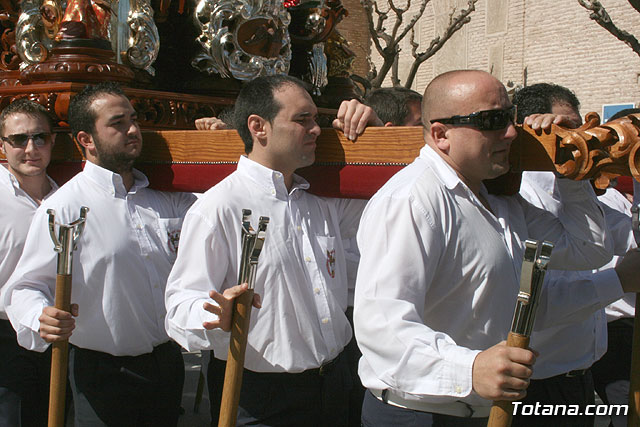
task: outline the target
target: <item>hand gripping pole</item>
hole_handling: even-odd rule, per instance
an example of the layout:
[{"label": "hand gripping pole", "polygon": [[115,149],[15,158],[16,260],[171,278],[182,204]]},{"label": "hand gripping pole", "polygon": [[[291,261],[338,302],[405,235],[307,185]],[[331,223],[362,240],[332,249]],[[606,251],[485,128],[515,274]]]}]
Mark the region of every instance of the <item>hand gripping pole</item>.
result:
[{"label": "hand gripping pole", "polygon": [[[55,298],[55,308],[70,312],[73,252],[82,233],[85,225],[86,217],[89,208],[81,206],[79,218],[68,225],[58,224],[58,237],[56,233],[55,210],[47,209],[49,230],[54,245],[54,251],[58,253]],[[53,342],[51,367],[48,427],[64,427],[65,402],[68,362],[68,340]]]},{"label": "hand gripping pole", "polygon": [[231,330],[230,345],[227,360],[218,427],[231,427],[236,425],[237,413],[238,409],[246,349],[257,268],[259,256],[263,248],[269,218],[262,215],[259,219],[258,230],[254,231],[250,224],[251,211],[244,209],[242,213],[242,222],[241,237],[242,247],[238,280],[238,284],[248,283],[248,290],[235,299]]},{"label": "hand gripping pole", "polygon": [[[507,340],[507,346],[523,348],[528,348],[530,338],[544,278],[553,247],[550,242],[540,242],[528,239],[525,243],[525,250],[520,279],[520,287],[511,328]],[[512,419],[513,406],[511,401],[495,401],[492,407],[487,427],[510,427]]]}]

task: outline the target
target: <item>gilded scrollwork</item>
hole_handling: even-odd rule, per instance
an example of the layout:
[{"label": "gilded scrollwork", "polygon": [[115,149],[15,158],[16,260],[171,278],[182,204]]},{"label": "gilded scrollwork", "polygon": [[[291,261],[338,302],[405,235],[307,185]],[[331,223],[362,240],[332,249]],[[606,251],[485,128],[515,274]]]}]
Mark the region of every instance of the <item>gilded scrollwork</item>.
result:
[{"label": "gilded scrollwork", "polygon": [[568,178],[579,180],[586,179],[594,179],[598,188],[606,188],[613,177],[620,175],[631,175],[638,180],[640,176],[640,114],[630,115],[601,125],[598,113],[588,113],[584,125],[577,129],[566,129],[558,127],[556,133],[558,140],[555,162],[557,171]]},{"label": "gilded scrollwork", "polygon": [[16,27],[16,45],[18,54],[22,60],[20,68],[23,69],[32,64],[44,61],[52,47],[54,41],[48,35],[49,31],[43,20],[43,16],[41,12],[42,0],[24,0],[21,4],[22,13],[20,15]]},{"label": "gilded scrollwork", "polygon": [[291,17],[280,0],[200,0],[195,11],[196,23],[200,30],[197,40],[204,50],[193,58],[192,65],[197,68],[210,74],[216,73],[225,78],[231,77],[241,80],[249,80],[260,75],[284,74],[288,73],[291,57],[290,37],[287,29]]},{"label": "gilded scrollwork", "polygon": [[151,66],[158,56],[160,41],[158,31],[153,18],[153,11],[149,0],[131,0],[127,21],[130,33],[128,40],[128,48],[126,53],[127,61],[132,67],[147,70],[152,76],[155,72]]}]

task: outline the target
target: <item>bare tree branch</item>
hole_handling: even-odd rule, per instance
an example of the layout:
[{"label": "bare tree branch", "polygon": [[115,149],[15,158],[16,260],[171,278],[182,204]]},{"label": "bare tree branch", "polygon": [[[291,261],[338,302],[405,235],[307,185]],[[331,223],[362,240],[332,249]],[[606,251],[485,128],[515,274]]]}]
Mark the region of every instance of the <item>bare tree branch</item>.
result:
[{"label": "bare tree branch", "polygon": [[[606,30],[620,40],[629,46],[636,54],[640,56],[640,43],[635,36],[619,28],[611,19],[607,11],[598,0],[578,0],[578,3],[584,8],[591,11],[589,17]],[[640,3],[636,0],[629,0],[629,2],[637,11],[640,7]]]},{"label": "bare tree branch", "polygon": [[411,40],[412,50],[412,54],[414,61],[410,68],[409,73],[405,82],[405,87],[410,88],[412,85],[419,68],[423,63],[441,49],[446,42],[471,19],[469,15],[475,10],[475,5],[478,0],[468,0],[467,9],[463,9],[457,16],[455,10],[450,14],[448,26],[442,35],[432,40],[429,46],[424,52],[420,53],[417,50],[419,46],[412,34]]},{"label": "bare tree branch", "polygon": [[[475,5],[478,0],[468,0],[468,6],[457,14],[455,8],[449,17],[449,23],[443,34],[432,40],[426,51],[418,52],[419,44],[416,40],[416,25],[423,15],[430,0],[421,0],[418,10],[407,22],[404,15],[410,10],[413,0],[406,0],[405,6],[400,6],[395,2],[403,0],[386,0],[388,10],[381,10],[376,0],[359,0],[366,12],[369,32],[376,50],[382,58],[382,63],[378,72],[374,71],[367,75],[372,87],[376,88],[382,85],[390,71],[392,84],[397,87],[402,84],[399,77],[399,56],[401,51],[400,44],[405,37],[410,33],[410,41],[411,51],[414,61],[410,69],[409,76],[403,86],[410,87],[413,83],[417,71],[421,64],[436,53],[460,28],[470,21],[470,15],[475,9]],[[389,32],[383,24],[389,18],[391,13],[394,18],[393,26]]]}]

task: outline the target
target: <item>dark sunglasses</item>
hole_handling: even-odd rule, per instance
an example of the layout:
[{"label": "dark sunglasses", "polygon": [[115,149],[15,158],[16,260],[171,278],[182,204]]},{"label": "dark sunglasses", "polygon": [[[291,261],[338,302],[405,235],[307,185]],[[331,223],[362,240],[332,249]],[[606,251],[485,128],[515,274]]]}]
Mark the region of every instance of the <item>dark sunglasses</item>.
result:
[{"label": "dark sunglasses", "polygon": [[438,122],[444,124],[471,126],[483,131],[496,130],[501,130],[507,127],[511,123],[515,123],[516,111],[516,105],[505,109],[487,110],[476,112],[466,116],[462,116],[458,115],[447,118],[430,120],[430,123],[434,123]]},{"label": "dark sunglasses", "polygon": [[36,133],[34,134],[13,134],[6,137],[0,137],[3,141],[7,142],[16,148],[26,148],[29,140],[33,140],[35,147],[42,147],[50,143],[52,135],[51,133]]}]

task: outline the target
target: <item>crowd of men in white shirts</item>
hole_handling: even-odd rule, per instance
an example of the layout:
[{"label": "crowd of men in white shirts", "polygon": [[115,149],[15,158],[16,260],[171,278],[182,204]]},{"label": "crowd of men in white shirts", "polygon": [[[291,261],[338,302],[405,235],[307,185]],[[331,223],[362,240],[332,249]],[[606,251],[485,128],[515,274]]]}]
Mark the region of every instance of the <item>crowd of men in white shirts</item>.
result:
[{"label": "crowd of men in white shirts", "polygon": [[[0,133],[7,164],[0,168],[0,191],[4,196],[0,250],[0,425],[45,425],[50,343],[70,339],[69,381],[73,397],[75,426],[177,425],[185,371],[180,350],[213,350],[208,372],[213,424],[217,421],[234,298],[246,291],[246,285],[237,285],[242,208],[264,216],[270,217],[266,244],[260,258],[238,415],[238,425],[413,425],[428,426],[485,425],[492,400],[521,400],[535,383],[552,379],[586,395],[578,403],[587,404],[594,396],[588,368],[603,355],[604,307],[640,289],[637,279],[640,254],[634,250],[627,203],[598,201],[590,184],[547,176],[525,176],[521,196],[490,195],[482,181],[508,173],[509,148],[515,137],[515,111],[503,85],[488,73],[468,70],[444,73],[429,83],[423,98],[409,91],[379,92],[383,107],[372,108],[355,100],[342,102],[333,125],[354,141],[366,126],[423,124],[425,144],[418,158],[384,185],[370,201],[318,197],[306,191],[310,184],[294,172],[315,162],[318,111],[302,82],[287,76],[261,77],[245,84],[235,104],[232,121],[246,147],[236,171],[201,196],[150,190],[147,178],[133,167],[143,143],[135,109],[118,86],[110,83],[88,86],[72,99],[68,113],[71,131],[87,160],[83,171],[59,188],[45,173],[55,140],[48,112],[31,101],[17,101],[0,113]],[[543,293],[531,350],[506,347],[505,342],[517,295],[524,242],[528,237],[555,243],[550,269],[580,271],[550,274]],[[53,308],[56,260],[48,230],[47,209],[54,209],[61,224],[75,220],[82,205],[91,209],[74,255],[71,313]],[[572,99],[548,95],[549,108],[531,108],[524,121],[535,129],[548,129],[552,123],[576,127],[580,118]],[[584,350],[558,348],[562,333],[580,337]],[[562,418],[563,425],[591,425],[592,417]],[[556,404],[553,393],[540,392],[536,398]],[[521,417],[513,425],[535,425],[541,421]],[[395,113],[385,95],[403,100]],[[219,127],[216,120],[197,125]]]}]

